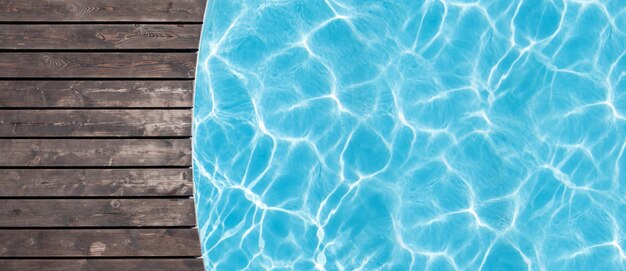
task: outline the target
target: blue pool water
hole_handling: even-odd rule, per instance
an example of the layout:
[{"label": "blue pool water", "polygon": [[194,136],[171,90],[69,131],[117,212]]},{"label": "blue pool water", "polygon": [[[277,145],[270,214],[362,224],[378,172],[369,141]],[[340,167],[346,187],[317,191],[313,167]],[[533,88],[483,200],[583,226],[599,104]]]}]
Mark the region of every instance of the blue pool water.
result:
[{"label": "blue pool water", "polygon": [[206,270],[626,270],[626,2],[597,0],[436,1],[306,0],[241,1],[209,0],[200,50],[195,106],[194,163],[199,225]]}]

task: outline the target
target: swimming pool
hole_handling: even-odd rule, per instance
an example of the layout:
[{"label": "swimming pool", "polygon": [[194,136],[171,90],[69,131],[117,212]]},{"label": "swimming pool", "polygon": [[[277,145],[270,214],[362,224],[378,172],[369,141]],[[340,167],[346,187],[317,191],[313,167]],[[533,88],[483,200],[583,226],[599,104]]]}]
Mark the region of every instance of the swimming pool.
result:
[{"label": "swimming pool", "polygon": [[626,270],[626,68],[626,1],[466,1],[369,1],[365,0],[265,1],[237,1],[215,0],[208,3],[200,51],[195,103],[194,164],[199,225],[207,270]]}]

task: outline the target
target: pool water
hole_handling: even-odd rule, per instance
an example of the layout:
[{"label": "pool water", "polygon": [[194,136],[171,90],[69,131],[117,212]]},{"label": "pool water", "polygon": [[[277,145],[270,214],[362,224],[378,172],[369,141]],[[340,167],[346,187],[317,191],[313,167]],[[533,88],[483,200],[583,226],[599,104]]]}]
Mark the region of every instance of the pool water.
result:
[{"label": "pool water", "polygon": [[246,1],[209,0],[202,37],[195,98],[194,166],[199,227],[206,270],[626,270],[626,2],[597,0],[436,1],[300,0]]}]

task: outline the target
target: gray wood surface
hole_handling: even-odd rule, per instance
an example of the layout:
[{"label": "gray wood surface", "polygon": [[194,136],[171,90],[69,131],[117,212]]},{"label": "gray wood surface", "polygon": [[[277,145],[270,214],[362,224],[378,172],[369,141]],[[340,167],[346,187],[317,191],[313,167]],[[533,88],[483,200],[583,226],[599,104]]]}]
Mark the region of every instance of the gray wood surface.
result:
[{"label": "gray wood surface", "polygon": [[191,136],[191,119],[192,111],[187,109],[179,110],[0,110],[0,137],[128,137],[167,136],[172,137]]},{"label": "gray wood surface", "polygon": [[194,22],[198,23],[202,22],[206,0],[86,0],[0,0],[0,21],[7,22],[66,22],[70,21],[77,22],[107,22],[111,21],[134,22]]},{"label": "gray wood surface", "polygon": [[72,53],[48,52],[22,52],[18,53],[10,52],[1,52],[0,57],[0,78],[14,78],[18,77],[25,78],[170,78],[193,79],[195,74],[196,53],[136,53],[132,52],[120,53],[96,53],[76,52]]},{"label": "gray wood surface", "polygon": [[34,270],[57,271],[127,271],[198,271],[204,270],[201,259],[104,259],[91,259],[66,259],[44,260],[36,260],[28,259],[14,260],[0,259],[0,266],[2,266],[2,271],[17,271]]},{"label": "gray wood surface", "polygon": [[201,25],[180,25],[128,24],[124,25],[112,24],[81,25],[71,24],[56,24],[52,25],[38,24],[34,25],[22,24],[13,25],[9,24],[0,26],[0,49],[44,49],[67,50],[75,49],[84,50],[107,49],[181,49],[192,50],[198,48]]},{"label": "gray wood surface", "polygon": [[200,250],[197,229],[101,229],[55,230],[43,229],[41,230],[0,230],[0,258],[15,257],[133,257],[176,256],[200,256]]},{"label": "gray wood surface", "polygon": [[199,271],[204,269],[201,258],[200,241],[196,227],[191,147],[192,112],[197,51],[206,0],[0,0],[0,271],[32,270],[37,271]]},{"label": "gray wood surface", "polygon": [[101,197],[122,196],[126,197],[139,196],[191,196],[193,192],[193,180],[191,168],[149,168],[147,169],[0,169],[0,197],[10,198],[31,197]]},{"label": "gray wood surface", "polygon": [[18,107],[84,108],[131,107],[135,108],[150,107],[161,107],[165,108],[176,107],[193,107],[193,81],[30,81],[0,81],[0,107],[20,108]]},{"label": "gray wood surface", "polygon": [[75,139],[71,140],[63,139],[0,139],[0,150],[4,151],[0,158],[0,167],[58,166],[68,167],[85,166],[191,166],[191,143],[189,139]]},{"label": "gray wood surface", "polygon": [[88,227],[120,227],[143,226],[195,226],[193,199],[186,199],[51,199],[30,199],[26,200],[14,199],[0,199],[0,227]]}]

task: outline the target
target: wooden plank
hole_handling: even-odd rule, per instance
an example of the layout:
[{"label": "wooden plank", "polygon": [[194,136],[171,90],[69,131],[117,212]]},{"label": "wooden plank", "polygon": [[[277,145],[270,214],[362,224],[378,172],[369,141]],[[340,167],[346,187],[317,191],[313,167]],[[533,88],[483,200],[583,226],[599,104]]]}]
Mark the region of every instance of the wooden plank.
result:
[{"label": "wooden plank", "polygon": [[192,112],[188,109],[180,110],[0,110],[0,137],[73,137],[77,136],[86,137],[132,137],[155,136],[191,136],[191,128]]},{"label": "wooden plank", "polygon": [[46,260],[29,259],[23,260],[4,260],[0,259],[0,265],[3,271],[45,270],[46,271],[104,271],[121,270],[144,271],[203,271],[202,259],[187,259],[183,258],[177,259],[104,259],[91,259],[68,259]]},{"label": "wooden plank", "polygon": [[195,226],[193,199],[187,198],[185,199],[56,199],[52,200],[44,199],[0,199],[0,227],[120,227],[143,226]]},{"label": "wooden plank", "polygon": [[191,169],[179,168],[160,168],[155,169],[0,169],[0,197],[60,197],[79,196],[83,197],[106,196],[191,196],[193,192],[193,179]]},{"label": "wooden plank", "polygon": [[160,256],[164,257],[171,256],[200,256],[199,238],[196,229],[86,229],[84,230],[0,230],[0,258],[15,257],[149,257]]},{"label": "wooden plank", "polygon": [[0,0],[0,22],[55,22],[59,21],[66,22],[100,22],[104,21],[143,22],[202,22],[206,0],[177,0],[173,1],[155,0],[52,0],[21,0],[17,1],[9,0]]},{"label": "wooden plank", "polygon": [[114,107],[193,107],[193,81],[0,81],[0,107],[62,107],[89,108]]},{"label": "wooden plank", "polygon": [[201,25],[155,25],[143,24],[113,25],[109,24],[101,25],[77,25],[73,24],[33,25],[21,25],[1,25],[0,30],[0,49],[61,49],[65,50],[78,49],[84,50],[107,49],[197,49],[199,44],[199,38],[201,30]]},{"label": "wooden plank", "polygon": [[0,54],[0,78],[13,78],[17,77],[26,78],[189,78],[194,78],[195,72],[196,53],[83,53],[19,53],[5,52]]},{"label": "wooden plank", "polygon": [[0,139],[0,149],[3,153],[0,157],[0,167],[46,166],[164,166],[191,166],[191,143],[189,139],[74,139],[70,140],[60,139]]}]

